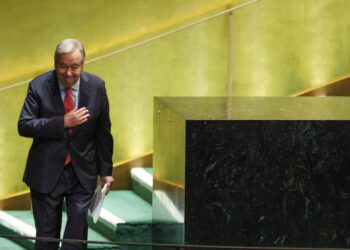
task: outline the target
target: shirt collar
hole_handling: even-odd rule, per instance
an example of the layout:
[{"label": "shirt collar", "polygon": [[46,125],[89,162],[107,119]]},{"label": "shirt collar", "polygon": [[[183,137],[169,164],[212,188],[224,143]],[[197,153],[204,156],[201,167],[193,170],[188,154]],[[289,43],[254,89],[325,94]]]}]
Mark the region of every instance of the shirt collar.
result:
[{"label": "shirt collar", "polygon": [[[76,83],[72,86],[72,89],[75,91],[79,91],[80,82],[80,78],[79,78]],[[67,88],[59,81],[58,80],[59,86],[61,91],[65,90]]]}]

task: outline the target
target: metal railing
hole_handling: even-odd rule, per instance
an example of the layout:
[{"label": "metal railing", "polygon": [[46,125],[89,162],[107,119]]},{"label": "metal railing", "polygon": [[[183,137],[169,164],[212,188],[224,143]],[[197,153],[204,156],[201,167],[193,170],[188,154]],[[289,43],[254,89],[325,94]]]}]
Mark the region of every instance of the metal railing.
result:
[{"label": "metal railing", "polygon": [[37,240],[55,242],[78,243],[87,244],[110,245],[120,246],[141,247],[152,247],[152,249],[163,248],[174,249],[178,250],[183,249],[226,249],[239,250],[237,249],[244,250],[336,250],[334,249],[341,250],[350,249],[348,248],[318,248],[286,247],[270,247],[248,246],[231,246],[209,245],[203,245],[181,244],[174,244],[152,243],[143,243],[129,242],[107,241],[85,240],[67,239],[63,239],[43,237],[33,237],[17,235],[7,234],[0,234],[0,238],[14,239],[27,240]]}]

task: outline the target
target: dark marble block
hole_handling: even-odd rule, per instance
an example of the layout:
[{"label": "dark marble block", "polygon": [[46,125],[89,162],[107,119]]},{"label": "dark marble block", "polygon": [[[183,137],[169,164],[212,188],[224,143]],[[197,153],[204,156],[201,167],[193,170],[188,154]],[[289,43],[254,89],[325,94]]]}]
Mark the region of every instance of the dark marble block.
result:
[{"label": "dark marble block", "polygon": [[250,246],[320,247],[350,247],[350,121],[322,121],[240,120],[205,120],[187,120],[186,124],[185,231],[185,243],[192,244]]}]

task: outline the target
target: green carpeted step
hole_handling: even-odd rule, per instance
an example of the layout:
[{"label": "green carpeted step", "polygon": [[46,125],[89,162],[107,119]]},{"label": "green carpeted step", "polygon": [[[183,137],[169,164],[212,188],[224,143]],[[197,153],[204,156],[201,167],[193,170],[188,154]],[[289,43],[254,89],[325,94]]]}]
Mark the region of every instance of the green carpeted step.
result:
[{"label": "green carpeted step", "polygon": [[[29,225],[30,218],[32,215],[30,211],[0,211],[1,222],[0,223],[0,232],[4,234],[17,235],[27,236],[34,237],[35,235],[35,230],[34,223]],[[8,240],[12,241],[20,247],[16,249],[34,249],[34,240],[19,239],[13,238]]]},{"label": "green carpeted step", "polygon": [[0,238],[0,249],[3,250],[20,250],[27,249],[21,246],[22,245],[17,244],[11,240],[4,238]]},{"label": "green carpeted step", "polygon": [[[152,220],[152,208],[151,204],[146,201],[134,192],[132,191],[113,191],[110,195],[104,205],[104,208],[112,212],[125,221],[125,223],[122,223],[117,226],[116,237],[116,241],[129,242],[137,242],[142,243],[147,242],[151,242],[152,238],[151,230]],[[121,249],[136,249],[136,248],[130,247],[122,246]],[[138,247],[138,250],[144,250],[149,248],[143,247]]]},{"label": "green carpeted step", "polygon": [[4,211],[8,214],[20,220],[25,223],[34,227],[35,227],[35,225],[32,212],[29,210],[7,210],[9,211]]},{"label": "green carpeted step", "polygon": [[132,189],[141,197],[145,200],[150,203],[152,203],[152,198],[153,180],[153,176],[152,178],[153,172],[153,168],[148,167],[146,168],[136,167],[138,168],[133,168],[131,169],[131,173]]},{"label": "green carpeted step", "polygon": [[[151,238],[152,208],[151,204],[131,190],[123,190],[121,191],[110,191],[108,195],[105,198],[100,218],[97,224],[92,223],[91,218],[88,219],[89,223],[88,240],[104,241],[117,240],[121,241],[144,242],[150,242]],[[31,211],[4,211],[9,215],[14,217],[33,228],[34,228],[34,219]],[[91,249],[119,249],[119,246],[90,244],[87,248]],[[67,219],[65,211],[63,214],[61,235],[63,235],[64,227]],[[26,240],[24,249],[33,249],[34,243]],[[15,233],[14,231],[8,232],[5,229],[6,233]],[[147,169],[150,174],[153,169]],[[11,248],[14,250],[17,248]]]},{"label": "green carpeted step", "polygon": [[147,172],[151,175],[153,176],[153,168],[151,167],[146,167],[144,168],[146,172]]},{"label": "green carpeted step", "polygon": [[[14,217],[29,225],[33,227],[35,227],[35,225],[32,212],[30,211],[5,211],[5,212]],[[95,230],[89,227],[88,232],[88,240],[99,241],[110,241],[109,239],[102,234]],[[90,244],[87,249],[119,249],[119,247],[117,246],[110,245],[106,245]],[[61,236],[63,235],[64,229],[67,219],[66,213],[64,212],[63,211],[62,223]],[[28,248],[28,244],[25,246]]]},{"label": "green carpeted step", "polygon": [[[129,242],[150,242],[151,236],[150,227],[152,223],[152,206],[146,201],[131,190],[115,190],[109,192],[104,201],[99,220],[95,225],[92,221],[90,217],[89,222],[89,226],[99,231],[111,240]],[[143,248],[138,249],[142,250]]]},{"label": "green carpeted step", "polygon": [[117,216],[127,223],[129,222],[146,223],[152,223],[152,207],[149,203],[144,200],[134,192],[129,190],[119,190],[117,191],[110,191],[106,197],[103,206],[104,208]]}]

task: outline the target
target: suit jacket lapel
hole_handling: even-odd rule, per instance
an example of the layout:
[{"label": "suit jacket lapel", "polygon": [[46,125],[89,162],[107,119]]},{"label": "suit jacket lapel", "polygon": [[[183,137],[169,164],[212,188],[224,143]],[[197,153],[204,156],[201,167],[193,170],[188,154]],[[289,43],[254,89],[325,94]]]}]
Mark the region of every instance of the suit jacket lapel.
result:
[{"label": "suit jacket lapel", "polygon": [[90,86],[89,79],[85,73],[83,71],[80,77],[79,95],[79,98],[78,109],[84,107],[88,107],[89,94],[90,90]]},{"label": "suit jacket lapel", "polygon": [[[89,79],[87,75],[83,72],[82,71],[80,78],[79,94],[78,105],[78,109],[84,107],[88,108],[89,95],[90,87]],[[80,126],[78,126],[72,128],[72,135],[73,135],[79,130]]]},{"label": "suit jacket lapel", "polygon": [[50,92],[52,102],[54,106],[58,113],[59,114],[64,114],[64,107],[63,103],[59,86],[57,78],[56,73],[55,71],[52,71],[52,75],[51,76],[48,80],[48,84],[47,86],[49,94]]}]

